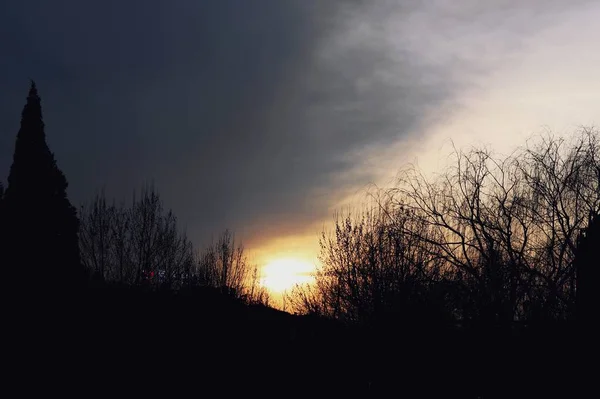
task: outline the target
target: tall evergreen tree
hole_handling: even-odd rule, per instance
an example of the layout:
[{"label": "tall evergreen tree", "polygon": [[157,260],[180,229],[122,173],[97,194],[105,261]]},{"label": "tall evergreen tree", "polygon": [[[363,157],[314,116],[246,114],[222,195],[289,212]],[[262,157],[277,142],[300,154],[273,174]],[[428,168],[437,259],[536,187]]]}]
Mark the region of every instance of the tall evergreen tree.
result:
[{"label": "tall evergreen tree", "polygon": [[78,227],[79,223],[76,210],[67,198],[66,190],[68,185],[66,178],[57,165],[55,159],[46,142],[41,104],[35,83],[32,81],[26,104],[22,112],[21,125],[17,136],[13,160],[2,202],[2,237],[5,277],[9,277],[11,288],[26,290],[30,288],[45,293],[60,293],[73,286],[77,281],[81,272],[78,243]]}]

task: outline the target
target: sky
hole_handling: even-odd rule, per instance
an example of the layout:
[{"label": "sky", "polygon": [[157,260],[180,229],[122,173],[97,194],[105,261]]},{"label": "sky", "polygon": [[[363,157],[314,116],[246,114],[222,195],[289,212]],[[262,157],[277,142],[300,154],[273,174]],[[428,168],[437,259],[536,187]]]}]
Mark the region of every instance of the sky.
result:
[{"label": "sky", "polygon": [[580,127],[600,124],[600,24],[600,1],[505,0],[410,0],[172,0],[168,1],[10,0],[0,3],[0,181],[6,181],[30,77],[36,81],[42,100],[48,142],[70,183],[69,197],[78,206],[103,188],[109,197],[126,199],[145,182],[153,181],[167,207],[173,209],[191,239],[200,246],[226,228],[234,230],[256,262],[285,257],[314,261],[318,250],[318,234],[330,225],[335,211],[364,197],[369,184],[387,185],[401,166],[411,162],[433,172],[452,141],[457,145],[485,144],[503,152],[545,128],[565,135]]}]

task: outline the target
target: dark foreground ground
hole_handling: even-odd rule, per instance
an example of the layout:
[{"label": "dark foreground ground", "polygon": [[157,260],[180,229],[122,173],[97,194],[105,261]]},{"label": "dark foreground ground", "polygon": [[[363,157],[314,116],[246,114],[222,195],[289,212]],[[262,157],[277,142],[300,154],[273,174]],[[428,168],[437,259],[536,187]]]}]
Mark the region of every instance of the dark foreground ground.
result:
[{"label": "dark foreground ground", "polygon": [[127,290],[87,290],[66,303],[42,301],[24,308],[14,308],[6,324],[4,360],[7,382],[14,385],[19,397],[59,396],[94,397],[236,397],[244,395],[264,397],[440,397],[485,398],[592,397],[596,394],[582,392],[595,385],[593,351],[589,341],[566,325],[549,325],[501,331],[484,327],[409,326],[398,321],[377,327],[349,328],[333,322],[306,316],[295,316],[262,306],[248,306],[213,291],[199,291],[185,296],[133,293]]}]

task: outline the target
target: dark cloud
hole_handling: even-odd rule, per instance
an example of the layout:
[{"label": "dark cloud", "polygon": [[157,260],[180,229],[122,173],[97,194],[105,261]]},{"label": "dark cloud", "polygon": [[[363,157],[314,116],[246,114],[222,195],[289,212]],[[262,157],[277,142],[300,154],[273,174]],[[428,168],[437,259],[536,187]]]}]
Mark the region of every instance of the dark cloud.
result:
[{"label": "dark cloud", "polygon": [[124,199],[144,181],[153,179],[165,200],[187,226],[189,234],[200,241],[227,226],[261,239],[296,232],[327,215],[332,199],[371,179],[370,173],[353,173],[351,181],[346,176],[359,163],[354,155],[367,145],[387,145],[418,130],[434,109],[442,109],[465,84],[450,65],[420,57],[407,36],[389,40],[393,22],[379,23],[385,16],[400,14],[407,21],[420,7],[417,2],[383,2],[300,0],[115,1],[41,0],[0,5],[0,49],[4,60],[0,65],[0,117],[1,141],[0,166],[7,172],[29,76],[36,79],[43,99],[48,139],[70,181],[73,201],[79,204],[104,185],[110,195]]}]

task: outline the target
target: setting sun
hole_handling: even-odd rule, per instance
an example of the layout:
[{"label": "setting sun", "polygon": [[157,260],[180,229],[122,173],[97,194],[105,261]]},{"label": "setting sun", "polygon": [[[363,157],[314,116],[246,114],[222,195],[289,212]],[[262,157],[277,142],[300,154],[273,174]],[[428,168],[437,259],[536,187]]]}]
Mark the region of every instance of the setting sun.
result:
[{"label": "setting sun", "polygon": [[281,293],[292,288],[298,284],[310,283],[314,278],[311,274],[314,270],[314,265],[308,262],[295,259],[277,259],[269,262],[265,265],[262,271],[261,285],[274,293]]}]

